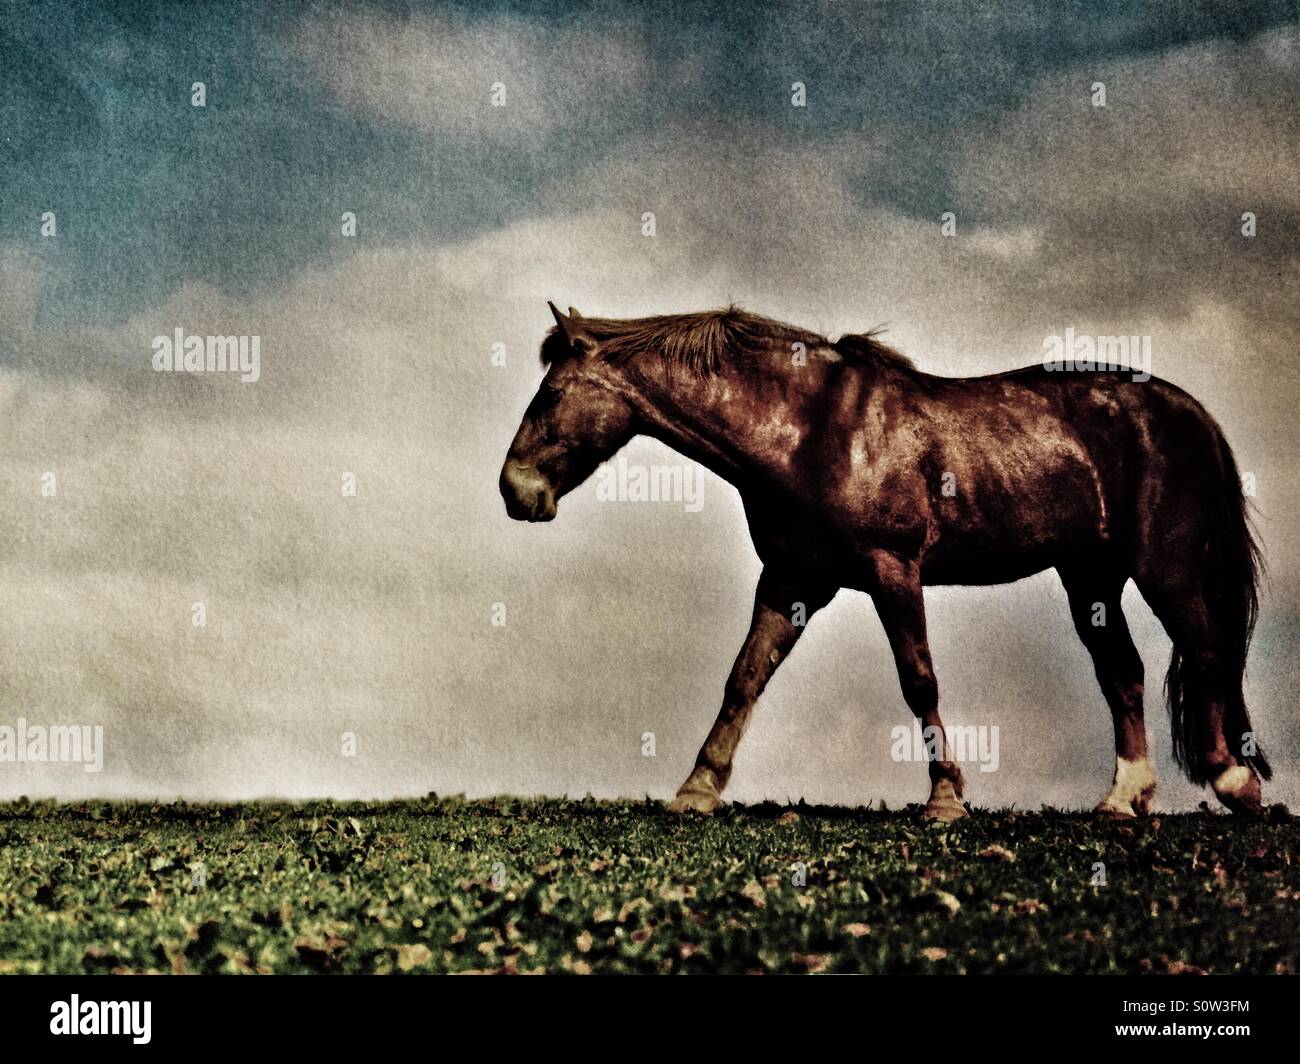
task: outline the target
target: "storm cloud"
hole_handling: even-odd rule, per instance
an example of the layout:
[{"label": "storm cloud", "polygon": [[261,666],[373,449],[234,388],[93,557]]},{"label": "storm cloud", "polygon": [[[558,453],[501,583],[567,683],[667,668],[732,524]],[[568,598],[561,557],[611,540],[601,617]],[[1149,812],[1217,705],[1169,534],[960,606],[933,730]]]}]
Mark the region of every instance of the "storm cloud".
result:
[{"label": "storm cloud", "polygon": [[[546,299],[610,317],[688,310],[733,303],[832,335],[886,324],[890,340],[930,372],[970,375],[1031,363],[1060,330],[1150,335],[1155,372],[1203,399],[1252,475],[1270,575],[1246,690],[1256,725],[1278,769],[1269,797],[1296,801],[1295,646],[1300,595],[1297,249],[1299,31],[1286,4],[1218,20],[1117,12],[1104,25],[1034,9],[884,8],[828,3],[780,15],[761,7],[724,26],[604,4],[532,19],[459,8],[245,6],[132,21],[74,8],[64,22],[35,8],[5,14],[5,35],[16,47],[4,104],[17,129],[0,238],[0,466],[7,505],[0,529],[0,722],[103,724],[105,766],[0,765],[0,796],[376,796],[461,792],[670,796],[693,762],[746,629],[758,568],[734,489],[702,472],[702,507],[600,501],[593,480],[572,495],[548,527],[508,522],[495,484],[505,450],[540,376],[535,353],[550,322]],[[929,590],[929,626],[946,722],[1000,727],[1000,769],[971,779],[974,804],[1090,806],[1105,792],[1113,757],[1110,719],[1052,573],[1003,588]],[[910,722],[870,599],[844,592],[817,620],[769,687],[739,752],[729,798],[900,804],[925,797],[924,768],[890,760],[890,729]],[[261,337],[261,379],[153,372],[151,341],[179,327],[189,334]],[[1147,669],[1148,725],[1159,758],[1161,807],[1192,807],[1204,796],[1175,774],[1159,690],[1169,642],[1132,587],[1124,603]],[[635,440],[626,457],[643,465],[685,462],[658,444]],[[194,81],[207,82],[207,108],[190,106]],[[808,108],[790,107],[793,82],[806,84]]]}]

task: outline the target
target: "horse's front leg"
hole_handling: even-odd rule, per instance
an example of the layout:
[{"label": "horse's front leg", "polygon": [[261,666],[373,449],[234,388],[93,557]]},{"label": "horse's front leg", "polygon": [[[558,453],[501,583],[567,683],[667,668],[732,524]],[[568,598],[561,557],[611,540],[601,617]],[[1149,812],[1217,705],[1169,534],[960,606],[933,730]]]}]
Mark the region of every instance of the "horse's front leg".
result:
[{"label": "horse's front leg", "polygon": [[963,779],[938,712],[938,689],[929,651],[919,562],[881,551],[872,556],[875,580],[872,597],[892,650],[905,702],[922,725],[932,790],[924,814],[926,820],[950,821],[969,815],[963,800]]},{"label": "horse's front leg", "polygon": [[755,704],[769,679],[791,650],[812,614],[832,599],[838,588],[779,574],[769,565],[760,576],[750,630],[727,681],[722,707],[708,737],[699,752],[695,766],[669,806],[670,811],[712,814],[721,803],[721,793],[731,775],[733,756]]}]

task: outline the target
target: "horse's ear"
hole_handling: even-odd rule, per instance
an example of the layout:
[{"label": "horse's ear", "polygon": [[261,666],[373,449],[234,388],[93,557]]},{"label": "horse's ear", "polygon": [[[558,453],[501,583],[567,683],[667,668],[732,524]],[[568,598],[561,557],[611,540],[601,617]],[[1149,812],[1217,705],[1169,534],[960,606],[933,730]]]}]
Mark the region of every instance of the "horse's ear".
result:
[{"label": "horse's ear", "polygon": [[580,354],[591,354],[598,346],[595,340],[581,323],[581,316],[572,306],[568,316],[561,313],[553,302],[548,301],[548,305],[560,330],[573,351]]}]

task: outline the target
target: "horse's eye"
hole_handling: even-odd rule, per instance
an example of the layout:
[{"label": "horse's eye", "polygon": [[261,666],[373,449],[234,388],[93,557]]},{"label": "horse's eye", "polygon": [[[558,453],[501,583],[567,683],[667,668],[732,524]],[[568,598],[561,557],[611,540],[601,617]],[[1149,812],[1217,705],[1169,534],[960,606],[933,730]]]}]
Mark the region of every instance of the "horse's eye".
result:
[{"label": "horse's eye", "polygon": [[535,394],[529,406],[530,416],[537,416],[557,404],[562,394],[559,390],[547,385],[543,384]]}]

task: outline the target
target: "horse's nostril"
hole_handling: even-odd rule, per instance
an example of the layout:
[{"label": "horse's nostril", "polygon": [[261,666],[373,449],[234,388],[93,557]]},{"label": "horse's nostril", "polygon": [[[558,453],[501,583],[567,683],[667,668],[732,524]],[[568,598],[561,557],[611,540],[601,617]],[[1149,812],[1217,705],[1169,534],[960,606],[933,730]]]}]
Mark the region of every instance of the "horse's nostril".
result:
[{"label": "horse's nostril", "polygon": [[505,502],[508,516],[516,520],[547,520],[554,515],[555,510],[553,498],[546,481],[532,468],[513,460],[508,460],[503,467],[499,486]]}]

